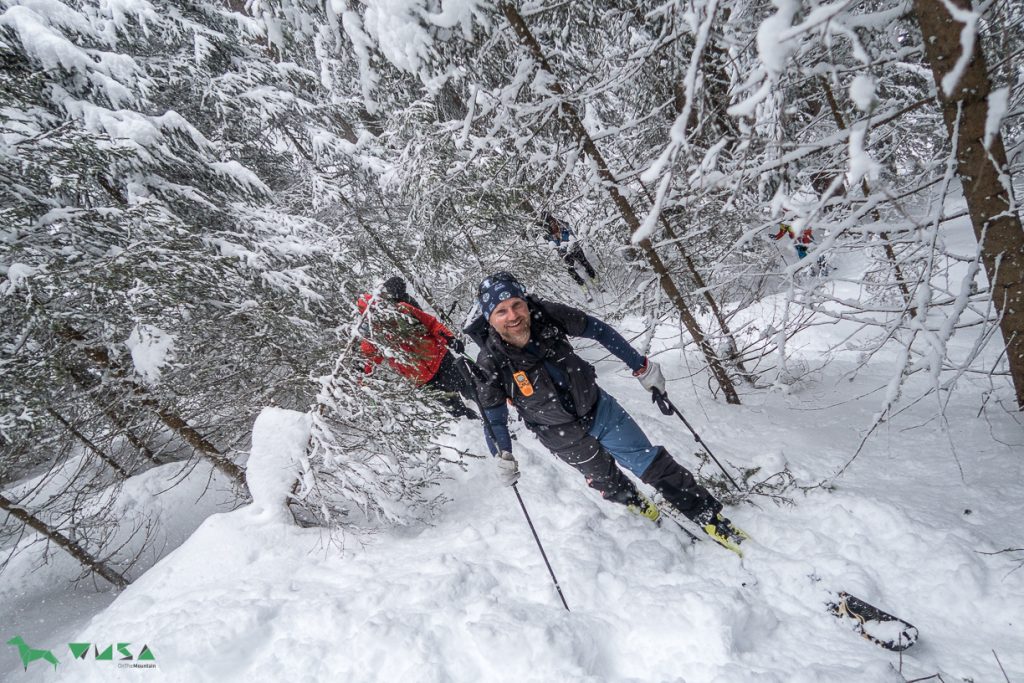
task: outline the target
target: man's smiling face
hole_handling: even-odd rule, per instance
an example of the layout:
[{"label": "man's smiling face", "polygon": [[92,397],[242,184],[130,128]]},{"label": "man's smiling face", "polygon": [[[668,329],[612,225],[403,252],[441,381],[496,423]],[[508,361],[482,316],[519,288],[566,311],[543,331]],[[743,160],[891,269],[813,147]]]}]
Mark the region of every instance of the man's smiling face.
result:
[{"label": "man's smiling face", "polygon": [[517,297],[513,297],[501,302],[495,307],[489,318],[489,323],[507,343],[519,349],[526,345],[530,337],[530,326],[531,322],[530,313],[527,303],[522,299]]}]

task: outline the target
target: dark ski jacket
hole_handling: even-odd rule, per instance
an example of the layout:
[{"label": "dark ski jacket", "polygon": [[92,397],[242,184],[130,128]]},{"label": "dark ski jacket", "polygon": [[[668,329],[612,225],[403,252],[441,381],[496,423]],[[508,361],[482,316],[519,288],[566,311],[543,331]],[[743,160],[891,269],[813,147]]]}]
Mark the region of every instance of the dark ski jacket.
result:
[{"label": "dark ski jacket", "polygon": [[[577,355],[568,340],[569,336],[585,336],[596,339],[634,370],[642,366],[643,358],[615,331],[600,321],[573,307],[526,296],[531,316],[531,338],[526,347],[518,349],[506,343],[491,327],[477,361],[484,379],[477,384],[481,405],[489,416],[507,420],[506,401],[510,401],[526,424],[550,450],[557,451],[582,438],[592,425],[599,392],[594,367]],[[499,430],[507,433],[507,427],[491,420],[501,447],[507,449]]]}]

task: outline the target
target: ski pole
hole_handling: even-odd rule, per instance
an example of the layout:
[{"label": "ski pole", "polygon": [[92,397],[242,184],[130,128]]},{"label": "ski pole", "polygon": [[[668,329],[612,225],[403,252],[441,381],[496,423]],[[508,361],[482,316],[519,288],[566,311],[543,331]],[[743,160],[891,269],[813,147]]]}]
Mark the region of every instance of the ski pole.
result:
[{"label": "ski pole", "polygon": [[656,389],[652,389],[652,402],[657,403],[659,408],[664,415],[676,414],[693,435],[696,442],[702,446],[715,463],[738,491],[744,491],[735,480],[718,460],[707,445],[682,414],[669,399],[666,394]]},{"label": "ski pole", "polygon": [[544,561],[551,577],[554,585],[563,605],[567,611],[571,611],[568,605],[557,578],[548,559],[540,539],[529,515],[526,506],[518,489],[517,484],[513,484],[512,488],[515,494]]},{"label": "ski pole", "polygon": [[[453,349],[448,349],[456,359],[456,366],[469,386],[486,431],[492,443],[497,447],[497,441],[493,429],[486,416],[473,379],[473,374],[469,367],[470,362],[467,357],[456,353]],[[565,609],[571,611],[556,576],[545,552],[544,548],[516,484],[512,484],[512,488],[516,496],[522,511],[535,540],[543,560],[552,579],[554,586]]]}]

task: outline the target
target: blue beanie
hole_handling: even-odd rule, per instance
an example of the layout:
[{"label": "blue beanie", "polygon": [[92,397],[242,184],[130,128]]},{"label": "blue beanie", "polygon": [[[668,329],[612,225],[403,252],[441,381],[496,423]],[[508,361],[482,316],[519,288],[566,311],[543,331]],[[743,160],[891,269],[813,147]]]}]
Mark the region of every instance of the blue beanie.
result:
[{"label": "blue beanie", "polygon": [[484,318],[488,320],[496,307],[502,302],[511,298],[519,298],[525,300],[526,296],[526,288],[508,273],[501,272],[484,279],[479,285],[479,304]]}]

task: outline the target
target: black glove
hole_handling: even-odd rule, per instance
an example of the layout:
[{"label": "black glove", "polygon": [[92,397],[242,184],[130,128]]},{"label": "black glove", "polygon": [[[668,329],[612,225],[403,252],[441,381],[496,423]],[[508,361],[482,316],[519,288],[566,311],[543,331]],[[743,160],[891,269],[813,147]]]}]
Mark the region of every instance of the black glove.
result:
[{"label": "black glove", "polygon": [[454,352],[462,356],[465,352],[465,345],[463,341],[455,337],[449,337],[447,341],[447,347],[454,351]]}]

